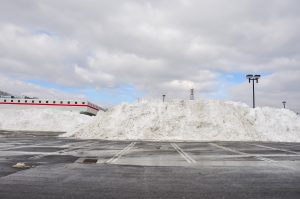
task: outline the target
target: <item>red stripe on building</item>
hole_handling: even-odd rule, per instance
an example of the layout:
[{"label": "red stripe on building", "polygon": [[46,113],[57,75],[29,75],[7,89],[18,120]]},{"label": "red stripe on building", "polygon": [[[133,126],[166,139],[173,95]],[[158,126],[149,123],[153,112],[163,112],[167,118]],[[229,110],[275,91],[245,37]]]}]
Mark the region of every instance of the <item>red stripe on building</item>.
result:
[{"label": "red stripe on building", "polygon": [[94,110],[99,111],[99,109],[93,107],[88,105],[82,104],[57,104],[41,103],[23,103],[19,102],[21,103],[7,102],[0,102],[0,104],[15,105],[33,105],[42,106],[40,105],[45,106],[79,106],[83,107],[82,106],[94,109]]}]

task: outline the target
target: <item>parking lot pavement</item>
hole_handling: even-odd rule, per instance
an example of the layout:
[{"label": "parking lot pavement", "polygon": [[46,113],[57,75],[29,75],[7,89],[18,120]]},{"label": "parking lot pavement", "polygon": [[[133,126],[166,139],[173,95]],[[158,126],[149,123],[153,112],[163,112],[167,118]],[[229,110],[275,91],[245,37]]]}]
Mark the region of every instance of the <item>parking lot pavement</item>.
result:
[{"label": "parking lot pavement", "polygon": [[[84,140],[58,138],[56,133],[12,132],[0,132],[0,198],[300,198],[300,143],[229,142],[159,142],[125,141]],[[11,167],[17,163],[24,163],[30,168],[17,168]]]}]

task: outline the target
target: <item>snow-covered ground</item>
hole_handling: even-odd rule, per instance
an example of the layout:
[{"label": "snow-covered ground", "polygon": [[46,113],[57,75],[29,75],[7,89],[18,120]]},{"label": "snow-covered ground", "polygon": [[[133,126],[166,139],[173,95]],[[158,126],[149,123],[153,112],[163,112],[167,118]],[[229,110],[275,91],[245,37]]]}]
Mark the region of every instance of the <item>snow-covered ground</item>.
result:
[{"label": "snow-covered ground", "polygon": [[226,141],[268,141],[291,142],[300,142],[300,117],[290,110],[265,107],[253,109],[244,104],[232,102],[224,102],[212,100],[202,101],[172,101],[163,103],[160,101],[142,101],[131,104],[122,104],[112,108],[105,112],[99,112],[93,121],[76,131],[67,133],[63,136],[71,136],[79,138],[103,139],[120,140],[124,139],[145,140],[174,140],[207,141],[217,140]]},{"label": "snow-covered ground", "polygon": [[89,116],[80,114],[76,112],[56,110],[54,109],[38,109],[24,110],[0,109],[0,130],[17,130],[40,131],[50,131],[67,132],[74,131],[80,127],[84,126],[87,123],[93,118]]}]

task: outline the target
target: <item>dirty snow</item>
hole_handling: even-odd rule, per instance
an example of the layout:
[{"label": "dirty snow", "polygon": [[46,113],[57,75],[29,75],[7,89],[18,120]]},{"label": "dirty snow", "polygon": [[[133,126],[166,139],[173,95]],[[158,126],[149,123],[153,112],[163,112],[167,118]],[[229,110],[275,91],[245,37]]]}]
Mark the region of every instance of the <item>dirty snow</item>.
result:
[{"label": "dirty snow", "polygon": [[22,110],[4,109],[0,109],[0,130],[13,130],[36,131],[49,131],[66,132],[73,131],[78,128],[83,126],[90,121],[93,117],[88,116],[80,114],[77,112],[65,111],[53,109],[38,109]]},{"label": "dirty snow", "polygon": [[76,131],[67,133],[63,136],[72,136],[78,138],[121,140],[127,139],[140,140],[158,140],[162,141],[175,140],[198,141],[267,141],[294,142],[300,142],[300,117],[290,110],[265,107],[253,109],[242,103],[230,102],[225,102],[213,100],[189,101],[175,101],[170,102],[152,101],[142,101],[131,104],[121,104],[110,109],[106,112],[99,112],[93,121]]}]

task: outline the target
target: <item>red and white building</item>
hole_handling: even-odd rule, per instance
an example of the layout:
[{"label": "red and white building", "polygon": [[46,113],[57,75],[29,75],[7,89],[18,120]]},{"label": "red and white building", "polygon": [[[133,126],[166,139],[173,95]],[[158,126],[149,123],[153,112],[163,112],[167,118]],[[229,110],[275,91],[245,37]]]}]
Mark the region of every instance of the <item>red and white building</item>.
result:
[{"label": "red and white building", "polygon": [[90,102],[85,100],[64,100],[42,99],[32,99],[18,98],[0,97],[0,109],[14,109],[18,110],[27,109],[41,109],[52,108],[61,110],[74,111],[78,112],[82,114],[92,115],[96,115],[98,111],[105,111],[105,109]]}]

